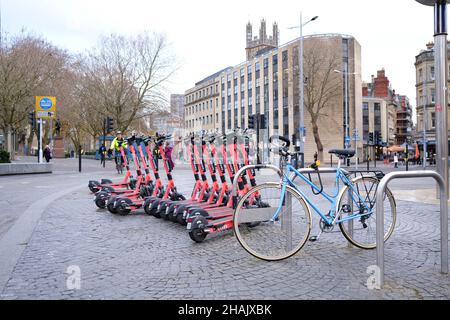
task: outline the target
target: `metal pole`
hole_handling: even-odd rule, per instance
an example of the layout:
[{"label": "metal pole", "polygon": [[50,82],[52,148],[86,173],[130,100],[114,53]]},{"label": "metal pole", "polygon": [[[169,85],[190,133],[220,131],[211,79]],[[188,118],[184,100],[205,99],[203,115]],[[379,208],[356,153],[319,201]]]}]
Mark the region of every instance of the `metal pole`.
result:
[{"label": "metal pole", "polygon": [[344,87],[345,95],[345,149],[347,149],[350,147],[349,143],[350,143],[349,139],[350,134],[349,133],[349,115],[348,96],[348,64],[349,63],[345,62],[344,67],[344,81],[345,89]]},{"label": "metal pole", "polygon": [[377,166],[377,161],[376,163],[377,159],[377,151],[376,146],[373,146],[374,163],[374,168],[378,167]]},{"label": "metal pole", "polygon": [[427,128],[427,114],[428,94],[426,85],[427,79],[427,68],[425,65],[425,71],[423,83],[424,98],[423,107],[423,167],[424,171],[426,169],[427,153],[427,138],[426,134]]},{"label": "metal pole", "polygon": [[256,122],[257,130],[256,128],[257,140],[257,164],[261,164],[260,153],[260,114],[256,114],[255,113],[254,118]]},{"label": "metal pole", "polygon": [[443,177],[445,184],[446,192],[445,201],[448,197],[448,128],[447,119],[448,107],[447,84],[448,79],[447,44],[446,1],[437,1],[434,8],[435,18],[435,73],[436,95],[435,114],[436,112],[436,152],[437,156],[436,158],[437,172]]},{"label": "metal pole", "polygon": [[299,133],[300,141],[300,153],[303,154],[301,162],[301,168],[305,167],[304,159],[305,157],[305,139],[304,116],[304,74],[303,57],[304,53],[303,30],[303,23],[302,12],[300,12],[300,38],[299,67],[300,71],[299,72],[299,85],[300,89],[299,120],[300,129]]},{"label": "metal pole", "polygon": [[441,249],[441,273],[448,274],[448,207],[446,187],[443,177],[439,174],[437,172],[428,170],[428,171],[393,172],[386,175],[380,182],[377,188],[376,195],[376,203],[375,207],[376,211],[376,247],[377,265],[380,272],[379,283],[381,288],[384,284],[384,213],[383,201],[386,189],[391,180],[403,178],[423,178],[430,177],[435,179],[439,186],[441,195],[440,202],[440,221],[441,241],[440,245]]},{"label": "metal pole", "polygon": [[[106,131],[107,119],[104,119],[103,134],[103,145],[106,149]],[[106,155],[101,154],[100,157],[102,160],[103,158],[103,168],[105,168],[106,159]],[[104,155],[104,159],[103,157]],[[103,154],[103,151],[102,152]]]},{"label": "metal pole", "polygon": [[405,157],[406,165],[406,171],[409,171],[409,155],[408,140],[406,140],[406,159]]},{"label": "metal pole", "polygon": [[357,128],[355,128],[355,135],[354,139],[355,143],[356,157],[355,164],[355,168],[356,172],[358,170],[359,162],[358,144],[359,137],[359,133]]},{"label": "metal pole", "polygon": [[79,163],[79,172],[82,172],[82,149],[80,144],[78,151]]},{"label": "metal pole", "polygon": [[42,130],[43,122],[42,118],[39,118],[39,144],[38,159],[39,163],[43,163],[43,157],[42,140]]},{"label": "metal pole", "polygon": [[370,169],[370,149],[368,145],[366,149],[367,151],[366,150],[367,154],[367,171],[371,170]]}]

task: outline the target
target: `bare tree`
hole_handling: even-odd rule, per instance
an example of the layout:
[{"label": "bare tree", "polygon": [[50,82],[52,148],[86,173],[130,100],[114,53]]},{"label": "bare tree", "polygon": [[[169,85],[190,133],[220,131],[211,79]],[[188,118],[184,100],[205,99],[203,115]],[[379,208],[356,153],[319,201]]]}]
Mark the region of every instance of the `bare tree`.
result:
[{"label": "bare tree", "polygon": [[44,94],[45,89],[57,82],[60,69],[63,68],[67,58],[67,54],[63,51],[53,46],[41,38],[21,33],[22,34],[2,42],[2,46],[0,50],[0,128],[5,135],[9,135],[11,131],[22,132],[27,123],[27,114],[34,109],[34,96]]},{"label": "bare tree", "polygon": [[[134,37],[127,37],[116,35],[102,38],[99,48],[89,52],[83,61],[83,91],[82,96],[86,99],[87,105],[91,105],[99,116],[103,118],[108,115],[114,117],[118,129],[125,131],[135,119],[144,117],[164,107],[167,103],[165,90],[164,86],[175,71],[174,59],[163,35],[145,33]],[[96,131],[92,127],[92,132]]]},{"label": "bare tree", "polygon": [[[335,103],[335,99],[342,94],[342,85],[338,74],[333,71],[340,68],[341,58],[337,53],[329,39],[317,39],[305,45],[304,60],[305,76],[307,80],[305,87],[305,108],[308,112],[311,118],[312,129],[318,152],[319,159],[323,161],[323,145],[320,136],[319,123],[324,117],[328,117]],[[340,122],[330,117],[330,121],[335,121],[337,126]]]}]

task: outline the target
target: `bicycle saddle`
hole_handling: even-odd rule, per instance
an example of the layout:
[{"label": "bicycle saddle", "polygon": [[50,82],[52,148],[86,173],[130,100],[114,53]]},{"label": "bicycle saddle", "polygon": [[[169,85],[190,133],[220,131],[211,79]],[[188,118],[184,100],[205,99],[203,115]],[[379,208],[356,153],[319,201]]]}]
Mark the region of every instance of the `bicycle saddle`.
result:
[{"label": "bicycle saddle", "polygon": [[348,158],[352,158],[355,155],[356,151],[352,149],[334,149],[329,151],[329,154],[334,154],[340,157]]}]

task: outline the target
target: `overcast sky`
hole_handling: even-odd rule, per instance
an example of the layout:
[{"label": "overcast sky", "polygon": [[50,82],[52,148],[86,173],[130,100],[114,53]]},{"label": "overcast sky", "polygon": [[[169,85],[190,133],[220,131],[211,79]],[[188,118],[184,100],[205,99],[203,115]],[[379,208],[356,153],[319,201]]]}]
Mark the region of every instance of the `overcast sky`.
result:
[{"label": "overcast sky", "polygon": [[414,61],[416,56],[433,37],[433,9],[419,4],[414,0],[344,0],[340,1],[332,0],[192,0],[188,1],[174,0],[1,0],[3,33],[16,34],[23,28],[73,52],[81,52],[97,44],[98,36],[111,33],[134,34],[144,31],[155,31],[163,33],[167,36],[182,68],[169,86],[172,93],[183,93],[201,79],[226,67],[237,65],[245,60],[245,28],[248,21],[253,22],[254,34],[258,33],[260,20],[265,17],[268,27],[268,33],[271,34],[271,26],[274,21],[279,23],[281,45],[299,36],[299,31],[287,28],[299,25],[299,15],[302,10],[305,19],[318,15],[319,19],[306,26],[303,34],[332,33],[342,33],[354,36],[362,46],[362,72],[363,80],[369,81],[372,74],[383,67],[397,93],[408,95],[412,104],[416,106]]}]

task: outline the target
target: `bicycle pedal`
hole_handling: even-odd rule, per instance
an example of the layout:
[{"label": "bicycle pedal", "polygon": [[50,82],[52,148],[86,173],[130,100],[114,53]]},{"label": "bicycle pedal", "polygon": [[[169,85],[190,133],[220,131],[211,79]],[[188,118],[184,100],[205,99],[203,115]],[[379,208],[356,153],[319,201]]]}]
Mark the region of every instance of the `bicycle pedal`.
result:
[{"label": "bicycle pedal", "polygon": [[318,241],[319,237],[317,236],[311,236],[309,239],[310,242],[314,242]]}]

